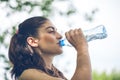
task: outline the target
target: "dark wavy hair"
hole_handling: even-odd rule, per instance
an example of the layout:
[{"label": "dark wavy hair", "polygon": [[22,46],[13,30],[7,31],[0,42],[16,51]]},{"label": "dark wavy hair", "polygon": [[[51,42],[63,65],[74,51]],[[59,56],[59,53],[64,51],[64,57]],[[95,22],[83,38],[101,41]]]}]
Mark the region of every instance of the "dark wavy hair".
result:
[{"label": "dark wavy hair", "polygon": [[33,17],[26,20],[22,23],[19,25],[17,33],[12,36],[9,48],[9,53],[8,51],[10,61],[12,62],[13,66],[11,73],[12,73],[12,77],[14,76],[16,80],[18,78],[25,69],[34,68],[40,69],[45,72],[46,72],[45,65],[45,63],[43,59],[39,54],[34,51],[33,50],[34,54],[33,54],[29,48],[28,44],[26,39],[28,39],[26,38],[30,36],[35,37],[39,36],[38,35],[38,28],[39,28],[47,21],[45,20],[49,20],[47,18],[36,16],[38,17]]},{"label": "dark wavy hair", "polygon": [[[30,50],[26,39],[28,39],[26,38],[30,36],[34,37],[38,37],[38,28],[40,28],[48,19],[44,17],[38,16],[34,17],[33,17],[26,20],[22,23],[19,25],[17,33],[12,36],[9,48],[9,53],[8,51],[9,58],[13,65],[13,67],[11,71],[11,76],[14,77],[15,80],[17,80],[24,70],[31,68],[38,69],[39,69],[52,76],[58,76],[54,74],[55,75],[51,74],[51,72],[47,69],[46,69],[44,60],[43,59],[38,53],[34,51],[34,49],[30,46],[32,48],[33,52],[30,51],[32,50]],[[56,74],[60,73],[58,74],[62,76],[63,77],[64,77],[60,71],[55,68],[56,70]]]}]

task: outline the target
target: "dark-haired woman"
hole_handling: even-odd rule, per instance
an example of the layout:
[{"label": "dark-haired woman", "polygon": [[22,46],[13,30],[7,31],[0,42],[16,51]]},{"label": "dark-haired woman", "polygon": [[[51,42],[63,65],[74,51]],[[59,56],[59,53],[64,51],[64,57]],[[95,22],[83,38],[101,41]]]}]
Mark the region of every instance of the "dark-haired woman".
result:
[{"label": "dark-haired woman", "polygon": [[[9,49],[9,58],[13,65],[12,72],[11,70],[12,76],[16,80],[67,80],[67,79],[63,74],[63,73],[56,68],[52,63],[53,59],[56,55],[60,55],[62,52],[62,48],[59,44],[59,41],[62,37],[57,31],[56,27],[55,27],[49,19],[39,16],[35,16],[37,17],[32,17],[26,20],[19,25],[17,33],[12,36]],[[72,80],[91,80],[91,68],[88,50],[88,46],[84,36],[81,30],[82,29],[75,29],[67,32],[65,33],[66,37],[71,44],[73,45],[77,52],[77,58],[76,63],[77,63],[75,72],[71,79]]]}]

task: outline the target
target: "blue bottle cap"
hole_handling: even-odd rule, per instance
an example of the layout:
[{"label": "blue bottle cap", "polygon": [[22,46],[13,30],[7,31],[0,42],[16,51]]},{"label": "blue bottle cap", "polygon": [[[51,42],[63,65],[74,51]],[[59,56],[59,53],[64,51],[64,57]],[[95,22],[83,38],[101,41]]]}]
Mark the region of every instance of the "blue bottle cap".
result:
[{"label": "blue bottle cap", "polygon": [[65,46],[64,40],[60,40],[59,43],[60,46]]}]

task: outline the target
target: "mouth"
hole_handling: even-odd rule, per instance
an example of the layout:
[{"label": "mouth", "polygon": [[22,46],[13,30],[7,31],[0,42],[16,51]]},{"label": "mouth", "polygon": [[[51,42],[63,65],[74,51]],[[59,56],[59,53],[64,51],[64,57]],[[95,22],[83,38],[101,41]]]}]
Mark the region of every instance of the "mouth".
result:
[{"label": "mouth", "polygon": [[59,40],[57,43],[57,46],[58,44],[61,48]]},{"label": "mouth", "polygon": [[58,41],[57,45],[60,45]]}]

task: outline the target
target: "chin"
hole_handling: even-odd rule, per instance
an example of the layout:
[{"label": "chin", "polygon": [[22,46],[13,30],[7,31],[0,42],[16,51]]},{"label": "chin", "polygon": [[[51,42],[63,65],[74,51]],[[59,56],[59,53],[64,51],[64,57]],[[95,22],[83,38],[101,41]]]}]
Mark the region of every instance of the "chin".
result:
[{"label": "chin", "polygon": [[63,53],[63,51],[61,50],[58,51],[54,54],[59,55]]},{"label": "chin", "polygon": [[62,51],[57,54],[62,54],[64,52]]}]

